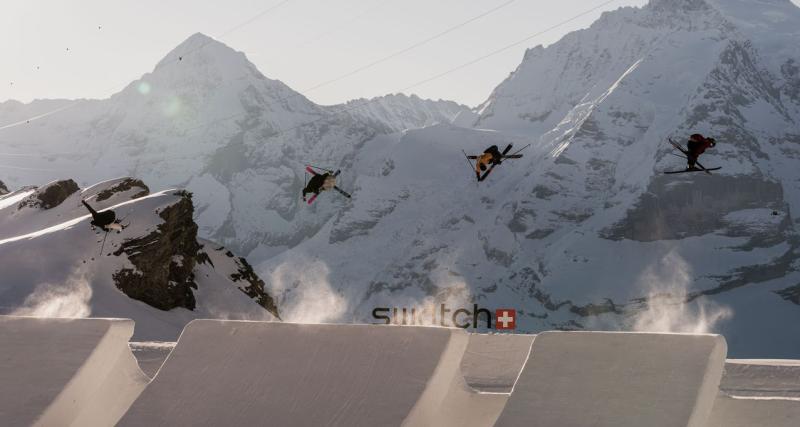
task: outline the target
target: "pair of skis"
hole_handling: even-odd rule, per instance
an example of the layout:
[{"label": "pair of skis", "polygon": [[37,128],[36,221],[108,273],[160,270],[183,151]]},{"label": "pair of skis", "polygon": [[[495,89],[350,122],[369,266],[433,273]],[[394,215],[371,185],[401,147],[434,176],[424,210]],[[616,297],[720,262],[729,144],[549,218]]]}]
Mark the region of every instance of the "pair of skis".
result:
[{"label": "pair of skis", "polygon": [[[675,174],[693,172],[705,172],[711,176],[711,171],[719,170],[721,167],[710,168],[706,168],[701,164],[697,161],[694,162],[697,168],[693,169],[688,169],[676,171],[665,171],[664,174]],[[675,142],[668,138],[669,143],[675,148],[685,155],[683,156],[675,155],[685,159],[688,159],[689,155],[690,155],[687,149],[684,149],[680,144]]]},{"label": "pair of skis", "polygon": [[[332,188],[347,198],[351,198],[351,195],[338,187],[335,184]],[[311,205],[315,200],[318,197],[319,193],[317,193],[308,198],[307,204]],[[306,166],[306,170],[314,176],[319,174],[313,170],[311,166]],[[342,171],[338,170],[332,173],[333,178],[337,177]],[[333,172],[326,169],[322,169],[328,172]]]},{"label": "pair of skis", "polygon": [[[481,156],[474,156],[467,155],[465,151],[462,148],[462,152],[465,156],[472,170],[475,170],[476,176],[479,182],[485,180],[492,171],[500,162],[492,164],[482,175],[477,171],[475,167],[470,160],[476,160]],[[501,156],[501,162],[505,159],[515,159],[522,158],[523,154],[518,154],[530,145],[530,143],[521,149],[511,154],[507,154],[512,148],[514,144],[508,144],[508,146],[502,151]]]}]

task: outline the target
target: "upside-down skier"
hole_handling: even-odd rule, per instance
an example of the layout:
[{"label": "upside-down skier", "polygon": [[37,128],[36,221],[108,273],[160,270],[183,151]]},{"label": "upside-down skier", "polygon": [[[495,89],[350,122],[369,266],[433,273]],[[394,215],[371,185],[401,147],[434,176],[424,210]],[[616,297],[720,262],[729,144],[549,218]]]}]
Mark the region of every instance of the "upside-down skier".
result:
[{"label": "upside-down skier", "polygon": [[352,198],[350,194],[340,189],[337,185],[337,177],[340,173],[340,170],[334,171],[320,168],[315,168],[325,172],[321,173],[314,171],[315,167],[310,166],[306,166],[306,171],[312,175],[312,176],[302,191],[302,198],[304,202],[308,193],[314,193],[308,201],[308,204],[312,204],[321,191],[334,190],[348,198]]},{"label": "upside-down skier", "polygon": [[502,163],[503,155],[495,144],[488,148],[480,155],[476,157],[475,170],[477,179],[482,182],[482,173],[491,167]]},{"label": "upside-down skier", "polygon": [[305,202],[307,194],[312,193],[316,196],[322,191],[329,190],[335,186],[336,182],[334,175],[328,171],[324,173],[318,173],[312,176],[308,183],[302,192],[302,197]]},{"label": "upside-down skier", "polygon": [[497,146],[493,145],[488,148],[480,155],[467,155],[465,151],[464,154],[469,162],[471,160],[475,160],[475,163],[473,167],[476,177],[479,182],[485,180],[494,167],[502,163],[503,159],[517,159],[522,157],[522,155],[518,153],[531,145],[529,144],[512,154],[508,154],[512,147],[512,144],[508,144],[508,146],[501,152]]}]

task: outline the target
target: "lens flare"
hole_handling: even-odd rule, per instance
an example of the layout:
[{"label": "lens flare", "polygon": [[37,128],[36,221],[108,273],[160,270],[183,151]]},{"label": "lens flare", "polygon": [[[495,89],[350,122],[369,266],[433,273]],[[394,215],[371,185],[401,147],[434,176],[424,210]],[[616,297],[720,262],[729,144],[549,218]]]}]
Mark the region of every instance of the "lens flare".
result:
[{"label": "lens flare", "polygon": [[144,81],[141,81],[137,86],[137,90],[140,94],[145,95],[149,94],[151,90],[151,86],[148,82]]},{"label": "lens flare", "polygon": [[170,96],[162,106],[162,111],[165,116],[169,117],[173,117],[177,115],[181,112],[182,108],[182,103],[180,98],[174,96]]}]

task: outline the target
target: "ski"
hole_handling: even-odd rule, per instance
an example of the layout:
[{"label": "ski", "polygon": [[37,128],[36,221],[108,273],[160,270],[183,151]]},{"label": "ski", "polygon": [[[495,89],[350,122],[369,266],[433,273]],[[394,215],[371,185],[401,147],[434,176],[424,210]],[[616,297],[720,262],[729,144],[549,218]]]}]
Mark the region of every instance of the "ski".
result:
[{"label": "ski", "polygon": [[689,169],[685,170],[673,171],[665,171],[664,174],[676,174],[694,172],[705,172],[710,174],[710,171],[715,171],[721,169],[721,167],[714,167],[716,168],[698,169],[691,170]]},{"label": "ski", "polygon": [[[684,149],[681,145],[671,140],[671,138],[668,138],[668,141],[677,149],[687,156],[688,159],[689,154],[688,150]],[[715,170],[719,169],[720,168],[714,169],[708,169],[706,168],[696,160],[695,159],[695,164],[699,167],[701,171],[704,171],[710,175],[711,175],[710,170]],[[678,172],[674,172],[672,173],[676,173]]]},{"label": "ski", "polygon": [[478,180],[479,182],[485,180],[497,164],[495,163],[486,170],[483,175],[478,178]]},{"label": "ski", "polygon": [[529,147],[532,144],[527,144],[527,145],[511,154],[512,155],[505,156],[503,157],[510,158],[521,158],[522,156],[521,154],[517,154]]},{"label": "ski", "polygon": [[341,189],[337,186],[332,187],[337,191],[344,196],[348,198],[351,198],[351,194],[348,193]]}]

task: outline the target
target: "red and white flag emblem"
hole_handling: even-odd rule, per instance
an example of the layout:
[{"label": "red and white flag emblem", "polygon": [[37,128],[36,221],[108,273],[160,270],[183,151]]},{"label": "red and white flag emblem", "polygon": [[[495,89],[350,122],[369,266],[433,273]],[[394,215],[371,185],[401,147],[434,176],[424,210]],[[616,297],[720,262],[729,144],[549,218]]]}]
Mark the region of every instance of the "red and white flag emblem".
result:
[{"label": "red and white flag emblem", "polygon": [[515,309],[496,309],[496,313],[495,322],[497,330],[511,330],[515,329],[516,323],[516,313]]}]

